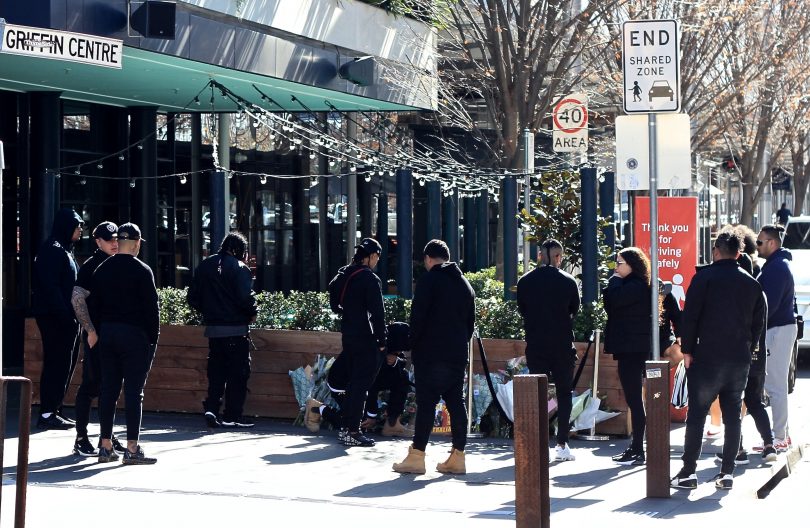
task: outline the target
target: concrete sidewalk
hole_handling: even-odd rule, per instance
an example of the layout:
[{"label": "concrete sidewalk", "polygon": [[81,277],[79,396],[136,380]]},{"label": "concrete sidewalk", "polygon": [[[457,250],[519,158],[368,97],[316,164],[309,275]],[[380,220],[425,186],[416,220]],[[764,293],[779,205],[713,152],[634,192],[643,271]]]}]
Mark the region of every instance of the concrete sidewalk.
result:
[{"label": "concrete sidewalk", "polygon": [[[155,466],[124,466],[119,463],[103,464],[71,454],[74,431],[37,431],[31,439],[27,526],[35,528],[57,526],[166,526],[170,525],[219,526],[229,522],[286,520],[283,525],[317,526],[335,522],[410,526],[423,521],[432,526],[514,525],[515,519],[514,451],[510,441],[495,439],[471,440],[467,452],[468,475],[452,477],[435,472],[435,464],[447,457],[448,437],[435,437],[427,452],[428,474],[421,476],[403,476],[391,471],[391,464],[403,458],[410,440],[380,438],[375,448],[346,448],[338,444],[333,431],[311,436],[304,428],[265,420],[249,431],[207,430],[201,416],[150,414],[144,417],[142,442],[147,453],[160,459]],[[609,457],[622,451],[628,440],[589,442],[573,439],[577,460],[550,465],[552,525],[586,521],[605,526],[647,525],[653,517],[661,522],[727,522],[738,517],[749,527],[752,521],[767,522],[786,512],[774,505],[807,509],[806,491],[810,485],[809,471],[801,467],[779,485],[769,499],[757,500],[756,493],[776,472],[788,464],[788,455],[780,455],[778,463],[761,464],[759,455],[751,454],[751,465],[738,468],[733,491],[717,491],[709,481],[692,492],[674,490],[671,499],[646,499],[646,467],[617,467]],[[16,438],[7,438],[3,482],[2,525],[12,524]],[[720,448],[707,442],[697,470],[700,481],[705,483],[719,470],[712,457]],[[672,474],[680,467],[683,425],[672,427]],[[796,470],[801,449],[796,446],[790,456]],[[753,425],[746,419],[744,432],[751,437]]]}]

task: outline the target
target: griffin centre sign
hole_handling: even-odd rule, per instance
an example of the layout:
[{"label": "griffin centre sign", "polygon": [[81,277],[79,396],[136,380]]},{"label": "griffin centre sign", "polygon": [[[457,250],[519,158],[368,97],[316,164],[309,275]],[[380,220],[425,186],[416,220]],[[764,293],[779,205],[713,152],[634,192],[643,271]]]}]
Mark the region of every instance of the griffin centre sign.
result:
[{"label": "griffin centre sign", "polygon": [[641,20],[623,22],[623,41],[624,111],[630,113],[676,112],[680,108],[679,77],[679,46],[678,23],[674,20]]},{"label": "griffin centre sign", "polygon": [[122,68],[123,48],[123,42],[119,40],[78,33],[8,24],[0,18],[0,31],[2,35],[0,42],[0,53],[68,61],[119,69]]}]

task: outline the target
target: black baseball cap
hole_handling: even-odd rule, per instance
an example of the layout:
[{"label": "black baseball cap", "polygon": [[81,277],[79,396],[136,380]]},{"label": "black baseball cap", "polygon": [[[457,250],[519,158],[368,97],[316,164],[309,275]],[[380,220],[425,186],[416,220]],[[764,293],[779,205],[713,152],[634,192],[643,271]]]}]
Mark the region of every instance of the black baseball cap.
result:
[{"label": "black baseball cap", "polygon": [[364,238],[361,243],[355,246],[354,245],[355,249],[360,249],[364,251],[367,255],[375,254],[380,254],[382,250],[381,245],[375,240],[371,238]]},{"label": "black baseball cap", "polygon": [[118,236],[118,240],[140,240],[145,242],[146,240],[141,237],[141,232],[139,228],[136,224],[128,222],[119,226],[117,232]]},{"label": "black baseball cap", "polygon": [[118,238],[118,227],[115,223],[108,221],[104,221],[95,227],[93,231],[93,238],[100,238],[106,241],[110,241]]}]

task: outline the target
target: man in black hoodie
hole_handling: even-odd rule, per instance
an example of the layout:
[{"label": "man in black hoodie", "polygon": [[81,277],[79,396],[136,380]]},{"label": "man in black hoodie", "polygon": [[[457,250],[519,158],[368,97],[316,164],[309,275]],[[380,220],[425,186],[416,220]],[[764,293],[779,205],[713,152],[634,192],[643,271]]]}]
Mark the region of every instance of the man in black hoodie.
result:
[{"label": "man in black hoodie", "polygon": [[[252,287],[253,281],[249,267],[245,264],[248,254],[247,239],[240,232],[231,232],[223,239],[218,253],[205,259],[198,267],[187,295],[188,304],[202,313],[205,326],[205,336],[209,338],[209,351],[207,367],[208,387],[207,399],[203,403],[205,419],[209,427],[253,427],[253,422],[242,417],[242,412],[247,393],[247,384],[251,370],[249,324],[254,321],[257,313],[257,304]],[[225,400],[224,413],[220,422],[219,411],[224,394]]]},{"label": "man in black hoodie", "polygon": [[381,250],[380,244],[375,239],[365,238],[357,247],[351,264],[340,269],[329,285],[330,305],[334,313],[342,315],[341,328],[343,349],[341,356],[345,359],[350,373],[346,393],[345,403],[341,408],[342,425],[338,439],[346,446],[372,447],[376,442],[361,433],[360,428],[367,393],[373,383],[385,355],[387,335],[381,281],[372,271],[379,261]]},{"label": "man in black hoodie", "polygon": [[79,326],[74,316],[71,297],[78,270],[78,266],[72,253],[72,244],[81,238],[83,219],[71,208],[63,208],[56,213],[50,236],[42,245],[34,261],[32,281],[32,310],[42,337],[43,361],[40,383],[40,416],[36,426],[41,429],[71,429],[75,423],[61,416],[61,407],[78,355],[79,348],[77,339]]},{"label": "man in black hoodie", "polygon": [[466,474],[464,451],[466,445],[467,413],[463,395],[464,377],[468,360],[468,346],[474,330],[475,312],[474,291],[455,262],[449,262],[450,257],[448,245],[440,240],[431,240],[424,248],[424,265],[428,271],[417,281],[411,312],[411,346],[416,388],[417,413],[413,441],[406,459],[393,465],[394,472],[425,474],[425,451],[433,426],[434,410],[440,399],[445,401],[451,419],[452,450],[448,460],[436,466],[441,473]]},{"label": "man in black hoodie", "polygon": [[733,484],[733,472],[740,442],[741,428],[740,411],[752,357],[757,351],[766,316],[766,301],[759,283],[739,267],[736,261],[742,245],[739,235],[730,229],[720,231],[713,248],[713,264],[702,269],[694,276],[687,294],[682,319],[682,348],[689,386],[689,408],[687,417],[682,468],[671,481],[672,487],[694,489],[698,486],[695,471],[702,445],[702,435],[705,418],[714,399],[719,397],[725,431],[721,471],[714,479],[717,489],[730,489]]}]

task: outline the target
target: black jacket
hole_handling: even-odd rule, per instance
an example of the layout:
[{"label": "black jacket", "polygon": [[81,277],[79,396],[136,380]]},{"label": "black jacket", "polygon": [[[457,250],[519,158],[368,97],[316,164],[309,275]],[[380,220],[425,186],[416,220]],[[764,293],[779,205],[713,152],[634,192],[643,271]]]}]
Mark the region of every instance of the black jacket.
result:
[{"label": "black jacket", "polygon": [[159,302],[152,271],[147,265],[132,255],[119,253],[111,256],[98,267],[92,277],[90,290],[92,294],[88,299],[99,320],[102,334],[104,323],[124,323],[139,327],[144,331],[150,344],[155,345],[158,340],[160,330],[159,315]]},{"label": "black jacket", "polygon": [[368,336],[373,335],[379,348],[386,347],[386,335],[385,316],[381,285],[381,281],[368,266],[355,264],[351,264],[340,269],[329,285],[330,307],[335,314],[342,314],[341,331],[343,335],[349,337]]},{"label": "black jacket", "polygon": [[517,284],[517,304],[524,321],[525,339],[528,347],[542,353],[570,353],[574,339],[572,319],[580,308],[580,296],[576,281],[569,273],[552,266],[540,266],[521,277]]},{"label": "black jacket", "polygon": [[46,314],[75,318],[71,302],[72,291],[76,281],[78,266],[72,253],[72,237],[76,228],[82,221],[81,217],[71,208],[63,208],[57,212],[54,219],[50,237],[44,241],[34,261],[32,279],[32,310],[35,315]]},{"label": "black jacket", "polygon": [[202,314],[204,324],[225,326],[238,325],[247,325],[257,313],[257,302],[252,287],[253,281],[249,267],[231,254],[224,252],[209,257],[202,261],[195,271],[192,283],[187,294],[187,303]]},{"label": "black jacket", "polygon": [[692,355],[696,364],[726,365],[731,364],[750,364],[753,353],[758,346],[760,335],[764,328],[767,309],[766,301],[761,286],[732,259],[723,259],[701,269],[692,280],[686,298],[682,319],[682,351]]},{"label": "black jacket", "polygon": [[650,288],[641,277],[631,274],[624,278],[615,275],[609,279],[608,286],[603,292],[603,301],[607,316],[607,322],[605,332],[605,352],[617,356],[642,355],[649,358],[651,351],[651,321],[652,305]]},{"label": "black jacket", "polygon": [[412,364],[417,365],[431,363],[446,363],[462,365],[466,364],[468,359],[468,343],[474,331],[475,313],[475,292],[454,261],[435,265],[417,281],[411,311],[411,338]]}]

